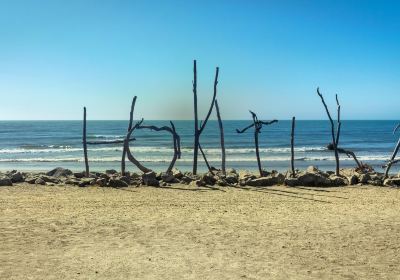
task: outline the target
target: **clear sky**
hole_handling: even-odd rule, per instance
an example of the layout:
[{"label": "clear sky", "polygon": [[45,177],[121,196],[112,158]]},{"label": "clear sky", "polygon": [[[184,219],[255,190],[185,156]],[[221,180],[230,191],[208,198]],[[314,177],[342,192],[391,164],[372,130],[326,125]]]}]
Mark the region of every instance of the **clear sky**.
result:
[{"label": "clear sky", "polygon": [[82,106],[88,106],[88,119],[128,119],[131,97],[138,95],[136,117],[148,119],[189,119],[193,118],[192,103],[192,59],[198,60],[198,70],[200,117],[204,118],[212,94],[213,78],[216,66],[221,67],[218,98],[223,119],[249,119],[248,109],[252,109],[263,118],[288,119],[295,115],[298,119],[326,119],[325,113],[316,92],[318,85],[331,108],[335,109],[334,94],[338,92],[342,105],[342,118],[347,119],[398,119],[400,115],[400,1],[249,1],[205,1],[63,0],[0,0],[0,119],[82,119]]}]

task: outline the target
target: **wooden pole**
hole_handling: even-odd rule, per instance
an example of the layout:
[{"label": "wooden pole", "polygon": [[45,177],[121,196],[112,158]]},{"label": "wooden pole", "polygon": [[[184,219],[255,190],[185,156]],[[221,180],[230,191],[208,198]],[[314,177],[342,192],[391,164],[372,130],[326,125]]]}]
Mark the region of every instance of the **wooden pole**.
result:
[{"label": "wooden pole", "polygon": [[87,150],[86,133],[86,107],[84,107],[83,124],[83,148],[84,152],[85,168],[85,176],[88,177],[89,177],[89,170],[88,155]]},{"label": "wooden pole", "polygon": [[225,166],[226,160],[225,148],[224,137],[224,132],[223,125],[221,117],[217,100],[215,100],[215,104],[217,115],[219,126],[220,134],[221,152],[221,166],[223,175],[226,175],[226,164]]},{"label": "wooden pole", "polygon": [[198,118],[197,97],[197,69],[196,60],[194,60],[193,73],[194,71],[193,87],[194,107],[194,144],[193,165],[193,174],[197,174],[197,163],[198,159],[199,139],[200,134],[199,136]]},{"label": "wooden pole", "polygon": [[292,177],[295,177],[294,157],[294,141],[295,123],[295,117],[292,117],[291,135],[291,165]]}]

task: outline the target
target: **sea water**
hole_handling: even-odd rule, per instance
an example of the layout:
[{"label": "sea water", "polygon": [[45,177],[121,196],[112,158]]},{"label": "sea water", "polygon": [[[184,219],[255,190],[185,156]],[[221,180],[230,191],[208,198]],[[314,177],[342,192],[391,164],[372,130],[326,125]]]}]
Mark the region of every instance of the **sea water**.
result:
[{"label": "sea water", "polygon": [[[0,121],[0,170],[21,170],[42,171],[61,166],[77,171],[84,170],[82,139],[82,121]],[[340,147],[354,152],[360,161],[370,164],[378,171],[383,171],[382,166],[390,157],[399,135],[393,135],[393,129],[398,121],[342,121]],[[295,138],[295,167],[301,169],[313,165],[325,170],[329,169],[333,170],[335,166],[334,153],[325,147],[332,141],[329,121],[296,121]],[[170,133],[145,130],[136,130],[133,135],[136,140],[130,143],[131,150],[134,156],[148,168],[158,171],[166,170],[173,155],[173,140]],[[268,126],[264,126],[259,134],[260,152],[263,168],[283,171],[288,169],[290,164],[290,145],[291,121],[285,120]],[[227,168],[257,170],[254,140],[254,129],[252,128],[241,134],[236,133],[236,129],[241,129],[251,124],[251,120],[223,121],[224,126]],[[102,171],[113,168],[119,170],[123,144],[109,144],[105,145],[88,145],[89,162],[91,170]],[[87,121],[87,141],[111,141],[125,138],[128,121]],[[175,166],[183,170],[191,171],[193,159],[193,121],[173,121],[181,140],[181,157]],[[217,121],[210,120],[200,139],[201,145],[211,165],[220,169],[221,161],[220,134]],[[341,153],[340,157],[341,167],[355,167],[355,161]],[[145,120],[144,125],[169,126],[169,121],[150,121]],[[206,166],[199,152],[199,171],[206,171]],[[127,170],[137,171],[136,167],[127,162]],[[394,166],[393,172],[399,170]]]}]

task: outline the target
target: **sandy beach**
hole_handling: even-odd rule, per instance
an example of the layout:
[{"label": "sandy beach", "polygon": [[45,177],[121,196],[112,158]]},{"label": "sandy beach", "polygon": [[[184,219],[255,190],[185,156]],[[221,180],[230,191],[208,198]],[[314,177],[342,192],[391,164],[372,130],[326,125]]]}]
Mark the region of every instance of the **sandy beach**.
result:
[{"label": "sandy beach", "polygon": [[313,279],[399,279],[400,269],[398,262],[400,255],[400,193],[399,189],[367,186],[326,188],[297,187],[293,188],[281,186],[264,188],[243,187],[239,188],[212,188],[177,185],[162,188],[140,187],[121,188],[41,186],[23,184],[17,186],[0,188],[0,279]]}]

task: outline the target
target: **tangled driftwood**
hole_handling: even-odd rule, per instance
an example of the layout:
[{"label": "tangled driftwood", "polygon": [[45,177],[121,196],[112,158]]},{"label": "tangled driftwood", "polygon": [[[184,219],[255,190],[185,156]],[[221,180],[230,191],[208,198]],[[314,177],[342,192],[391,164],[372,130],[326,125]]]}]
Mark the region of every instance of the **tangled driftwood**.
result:
[{"label": "tangled driftwood", "polygon": [[253,120],[253,124],[250,125],[241,130],[237,129],[236,132],[240,134],[243,133],[250,128],[253,127],[255,128],[254,133],[254,138],[256,151],[256,155],[258,167],[260,175],[261,176],[265,175],[262,169],[260,157],[259,152],[259,143],[258,134],[262,132],[261,131],[263,125],[270,125],[279,121],[275,120],[274,120],[267,122],[258,120],[257,116],[254,112],[250,111]]}]

